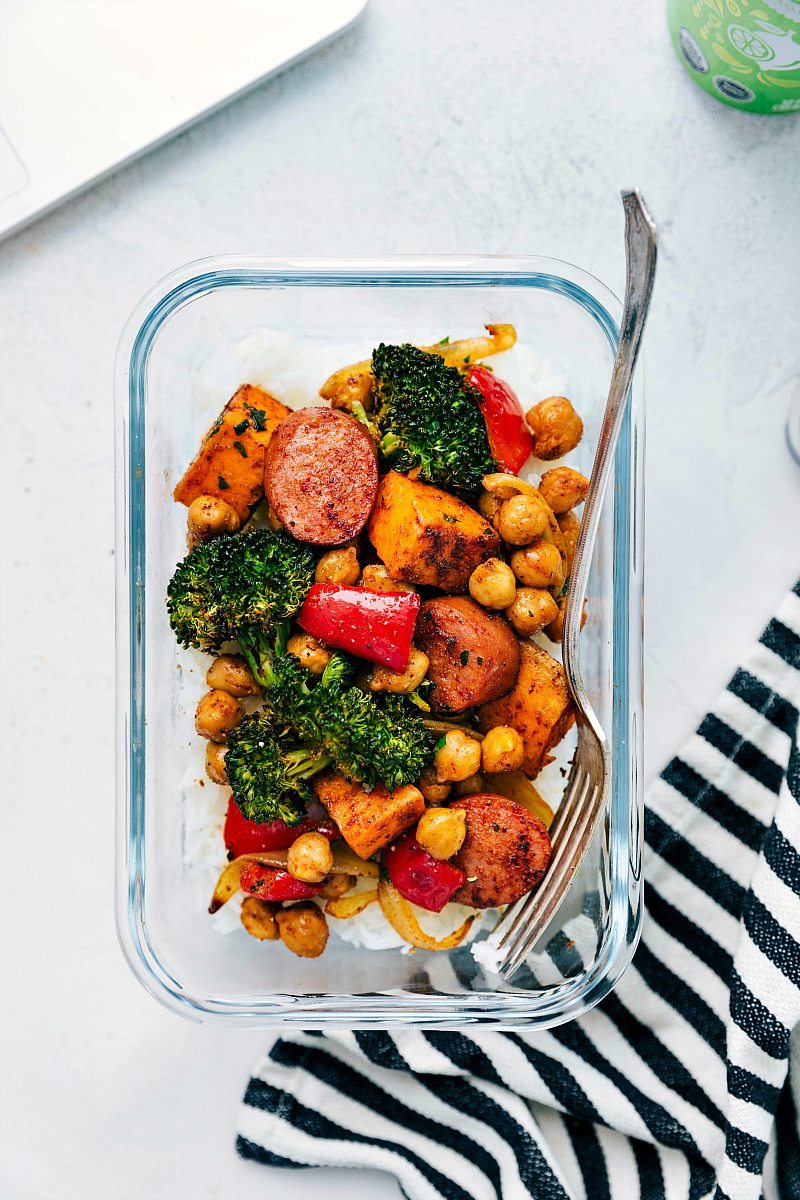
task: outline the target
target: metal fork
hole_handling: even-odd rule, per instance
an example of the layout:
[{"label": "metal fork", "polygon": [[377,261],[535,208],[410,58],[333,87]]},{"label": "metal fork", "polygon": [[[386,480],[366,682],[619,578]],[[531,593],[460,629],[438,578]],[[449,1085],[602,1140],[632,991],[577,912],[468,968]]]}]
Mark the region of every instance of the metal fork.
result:
[{"label": "metal fork", "polygon": [[579,645],[582,611],[602,506],[613,465],[614,453],[629,399],[630,388],[650,304],[656,264],[656,230],[638,190],[621,192],[625,215],[626,287],[618,348],[570,577],[563,633],[563,660],[566,679],[575,706],[578,737],[577,748],[565,794],[550,829],[552,853],[546,874],[538,888],[509,907],[484,944],[495,955],[496,971],[507,980],[518,970],[556,912],[582,863],[602,819],[611,788],[611,762],[608,742],[585,689],[579,663]]}]

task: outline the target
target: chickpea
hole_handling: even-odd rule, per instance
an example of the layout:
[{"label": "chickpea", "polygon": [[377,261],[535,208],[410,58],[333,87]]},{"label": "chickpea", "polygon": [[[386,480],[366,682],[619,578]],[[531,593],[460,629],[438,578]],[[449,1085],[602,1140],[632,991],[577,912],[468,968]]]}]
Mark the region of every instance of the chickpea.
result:
[{"label": "chickpea", "polygon": [[287,851],[287,869],[294,878],[310,884],[321,883],[332,869],[333,857],[329,839],[323,834],[317,831],[311,831],[300,835],[292,844]]},{"label": "chickpea", "polygon": [[451,730],[445,735],[444,744],[437,752],[434,759],[434,766],[438,780],[442,782],[463,780],[472,775],[479,769],[481,756],[479,742],[460,730]]},{"label": "chickpea", "polygon": [[524,587],[517,590],[515,601],[506,611],[506,616],[514,629],[521,636],[529,637],[539,632],[557,617],[559,608],[551,593],[545,590]]},{"label": "chickpea", "polygon": [[237,726],[244,715],[244,709],[238,700],[221,690],[212,690],[202,697],[197,706],[195,725],[198,734],[215,742],[225,743],[229,732]]},{"label": "chickpea", "polygon": [[414,691],[424,679],[429,666],[429,658],[421,651],[412,645],[407,665],[403,672],[395,672],[385,666],[375,665],[370,680],[369,686],[372,692],[385,692],[403,694]]},{"label": "chickpea", "polygon": [[576,447],[584,433],[582,420],[566,397],[558,396],[545,399],[530,409],[525,416],[534,438],[534,455],[543,460],[550,460],[562,457]]},{"label": "chickpea", "polygon": [[[552,622],[545,627],[544,632],[550,640],[556,643],[560,643],[563,638],[563,631],[566,608],[566,604],[563,600],[558,609],[558,611]],[[584,603],[581,618],[581,630],[585,626],[587,618],[586,605],[585,600]]]},{"label": "chickpea", "polygon": [[497,517],[497,529],[504,541],[510,545],[521,546],[527,545],[546,531],[549,523],[545,507],[534,496],[519,494],[504,501]]},{"label": "chickpea", "polygon": [[589,480],[579,472],[569,467],[563,466],[549,470],[543,474],[539,487],[540,492],[556,515],[563,514],[584,501],[589,487]]},{"label": "chickpea", "polygon": [[315,582],[352,586],[358,582],[360,574],[360,567],[355,546],[332,550],[322,555],[317,564],[315,572]]},{"label": "chickpea", "polygon": [[580,521],[573,511],[557,515],[557,521],[564,540],[567,559],[567,574],[571,569],[580,529]]},{"label": "chickpea", "polygon": [[382,564],[371,564],[364,567],[360,582],[361,586],[375,591],[409,593],[413,593],[417,590],[412,584],[391,577],[386,567]]},{"label": "chickpea", "polygon": [[510,726],[496,726],[488,731],[482,743],[482,767],[485,772],[491,774],[515,771],[522,769],[524,757],[524,742],[518,731]]},{"label": "chickpea", "polygon": [[297,657],[303,666],[314,675],[322,675],[333,654],[320,642],[310,634],[299,633],[289,638],[287,645],[287,652]]},{"label": "chickpea", "polygon": [[243,656],[230,654],[222,654],[216,658],[206,673],[206,682],[210,688],[225,691],[236,698],[259,695],[261,690]]},{"label": "chickpea", "polygon": [[228,785],[228,779],[225,764],[226,746],[212,741],[208,741],[206,746],[205,761],[206,776],[218,785]]},{"label": "chickpea", "polygon": [[280,938],[291,952],[301,957],[316,958],[323,954],[328,938],[328,926],[324,915],[316,905],[310,902],[303,902],[278,911],[276,917]]},{"label": "chickpea", "polygon": [[503,609],[508,607],[513,601],[516,590],[516,582],[514,574],[510,567],[499,558],[491,558],[476,567],[469,579],[469,591],[473,599],[484,607],[492,609]]},{"label": "chickpea", "polygon": [[189,507],[187,516],[188,538],[190,548],[200,542],[208,540],[226,533],[236,533],[241,527],[240,518],[233,508],[223,499],[209,495],[201,495],[194,500]]},{"label": "chickpea", "polygon": [[511,558],[511,566],[515,575],[523,585],[535,588],[549,588],[560,587],[564,581],[562,561],[559,549],[552,543],[543,538],[539,538],[526,548],[515,552]]},{"label": "chickpea", "polygon": [[436,859],[443,860],[453,857],[462,846],[466,835],[466,814],[463,809],[433,808],[426,809],[418,823],[416,829],[416,838],[419,845]]},{"label": "chickpea", "polygon": [[434,768],[430,766],[425,768],[421,774],[417,785],[427,803],[437,804],[447,799],[452,789],[452,784],[440,782]]},{"label": "chickpea", "polygon": [[494,493],[484,489],[481,493],[478,500],[478,510],[490,524],[496,527],[496,520],[504,502],[502,498]]},{"label": "chickpea", "polygon": [[274,903],[262,900],[256,897],[248,896],[243,900],[240,917],[242,925],[250,935],[260,940],[275,940],[279,937],[276,915],[279,906]]},{"label": "chickpea", "polygon": [[327,899],[336,899],[344,895],[353,889],[357,881],[356,876],[341,874],[338,874],[329,876],[319,894],[321,896]]},{"label": "chickpea", "polygon": [[456,783],[454,789],[455,793],[458,798],[479,793],[485,790],[485,781],[483,776],[479,771],[467,778]]}]

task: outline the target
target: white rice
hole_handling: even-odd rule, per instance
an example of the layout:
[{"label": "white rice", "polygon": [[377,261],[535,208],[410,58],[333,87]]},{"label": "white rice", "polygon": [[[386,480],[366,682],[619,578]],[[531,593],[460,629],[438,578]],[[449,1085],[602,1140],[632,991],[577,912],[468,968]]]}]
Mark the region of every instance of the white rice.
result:
[{"label": "white rice", "polygon": [[[203,380],[195,395],[205,410],[213,398],[230,394],[240,381],[260,385],[293,409],[319,402],[317,391],[322,381],[339,366],[357,360],[364,351],[356,346],[334,346],[293,339],[285,332],[266,330],[246,336],[237,348],[239,380],[233,381],[204,366],[197,374]],[[184,859],[198,911],[206,910],[216,881],[227,860],[222,831],[230,790],[213,783],[205,777],[205,742],[198,738],[192,745],[181,787],[184,821]],[[516,390],[525,408],[550,395],[569,394],[569,380],[526,346],[518,344],[502,356],[501,376]],[[379,906],[373,902],[360,914],[346,920],[330,919],[331,932],[350,945],[375,950],[396,948],[408,953],[410,949],[386,920]],[[190,650],[178,650],[181,684],[178,703],[181,717],[191,729],[198,700],[207,689],[204,678],[209,657]],[[554,810],[564,791],[564,772],[574,749],[574,734],[558,746],[555,759],[536,779],[537,790]],[[439,939],[456,929],[475,910],[451,903],[438,915],[411,905],[423,930]],[[239,932],[246,936],[240,922],[241,898],[238,894],[209,919],[218,933]],[[474,938],[482,925],[494,924],[496,910],[478,914],[467,940]],[[202,430],[204,415],[198,422],[198,436]],[[211,403],[212,415],[222,404]],[[375,886],[362,881],[359,889]]]}]

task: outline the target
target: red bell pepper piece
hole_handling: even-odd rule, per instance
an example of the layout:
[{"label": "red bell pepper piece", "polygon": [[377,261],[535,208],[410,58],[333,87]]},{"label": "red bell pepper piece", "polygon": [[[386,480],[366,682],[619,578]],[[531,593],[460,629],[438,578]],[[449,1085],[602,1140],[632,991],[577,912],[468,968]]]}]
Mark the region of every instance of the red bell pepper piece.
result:
[{"label": "red bell pepper piece", "polygon": [[251,895],[263,900],[275,902],[301,900],[315,896],[321,891],[323,884],[313,885],[294,878],[288,871],[256,863],[248,862],[242,868],[240,878],[241,890],[247,895]]},{"label": "red bell pepper piece", "polygon": [[369,661],[384,665],[396,672],[402,672],[407,667],[420,600],[416,593],[390,593],[334,584],[313,584],[297,617],[298,625],[333,648],[344,650]]},{"label": "red bell pepper piece", "polygon": [[280,819],[264,823],[251,821],[244,817],[231,796],[228,805],[224,828],[224,839],[226,847],[234,858],[246,853],[287,849],[301,834],[312,831],[319,831],[332,841],[339,839],[341,834],[333,822],[308,818],[295,826],[289,826]]},{"label": "red bell pepper piece", "polygon": [[525,420],[521,404],[512,388],[486,368],[477,365],[469,368],[465,376],[479,392],[479,401],[486,425],[491,450],[494,457],[503,470],[515,474],[519,472],[533,450],[533,439]]},{"label": "red bell pepper piece", "polygon": [[420,846],[412,830],[405,833],[384,852],[383,863],[392,883],[406,899],[430,911],[439,912],[466,881],[466,873],[448,861],[436,859]]}]

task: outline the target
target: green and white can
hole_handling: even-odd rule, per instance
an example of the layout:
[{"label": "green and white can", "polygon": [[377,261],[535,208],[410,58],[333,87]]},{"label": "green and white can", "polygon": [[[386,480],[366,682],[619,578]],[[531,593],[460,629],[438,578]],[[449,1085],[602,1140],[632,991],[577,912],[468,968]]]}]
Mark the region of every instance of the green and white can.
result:
[{"label": "green and white can", "polygon": [[780,114],[800,112],[800,0],[668,0],[669,25],[676,52],[694,81],[715,98],[736,108],[763,114]]}]

